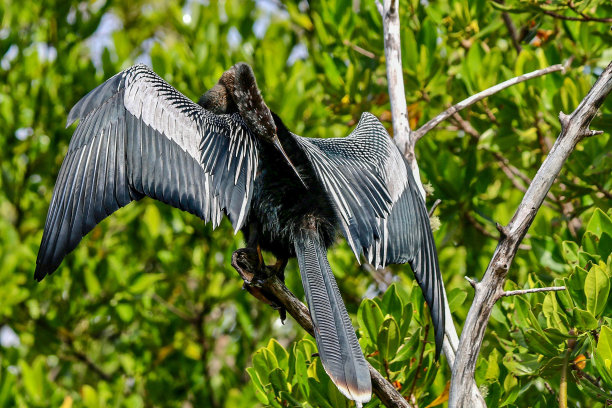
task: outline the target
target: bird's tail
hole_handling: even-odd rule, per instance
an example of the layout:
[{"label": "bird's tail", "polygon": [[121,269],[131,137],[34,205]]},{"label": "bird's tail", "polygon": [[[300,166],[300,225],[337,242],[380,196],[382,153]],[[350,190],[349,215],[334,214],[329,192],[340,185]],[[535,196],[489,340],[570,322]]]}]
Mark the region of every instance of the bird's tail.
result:
[{"label": "bird's tail", "polygon": [[295,248],[301,274],[302,281],[313,324],[319,355],[326,371],[334,383],[345,396],[355,401],[359,405],[368,402],[371,398],[371,381],[368,366],[359,344],[349,316],[343,302],[326,256],[326,249],[315,229],[302,229],[295,243]]}]

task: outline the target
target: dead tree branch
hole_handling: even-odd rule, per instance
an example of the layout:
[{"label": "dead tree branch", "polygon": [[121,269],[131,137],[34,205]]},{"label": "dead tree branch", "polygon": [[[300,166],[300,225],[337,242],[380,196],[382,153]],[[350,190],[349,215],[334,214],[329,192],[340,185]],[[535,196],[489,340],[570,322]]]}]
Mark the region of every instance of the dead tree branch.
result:
[{"label": "dead tree branch", "polygon": [[557,286],[555,287],[551,287],[535,288],[518,290],[506,291],[501,294],[501,297],[506,297],[526,294],[533,293],[553,291],[562,291],[566,289],[566,287],[564,286]]},{"label": "dead tree branch", "polygon": [[466,108],[481,100],[501,91],[513,85],[541,76],[554,72],[563,71],[566,67],[560,63],[552,66],[515,77],[487,89],[469,97],[445,110],[416,130],[412,132],[412,138],[414,143],[440,123],[461,110]]},{"label": "dead tree branch", "polygon": [[474,380],[475,367],[488,321],[495,303],[503,294],[503,287],[507,273],[523,238],[527,232],[547,194],[565,162],[577,144],[584,138],[594,134],[588,127],[605,99],[612,90],[612,63],[610,63],[600,76],[590,91],[571,115],[559,114],[562,129],[550,152],[539,169],[510,222],[506,227],[501,227],[503,233],[482,280],[475,284],[475,296],[463,329],[452,372],[449,400],[449,408],[470,406],[471,390],[469,386]]}]

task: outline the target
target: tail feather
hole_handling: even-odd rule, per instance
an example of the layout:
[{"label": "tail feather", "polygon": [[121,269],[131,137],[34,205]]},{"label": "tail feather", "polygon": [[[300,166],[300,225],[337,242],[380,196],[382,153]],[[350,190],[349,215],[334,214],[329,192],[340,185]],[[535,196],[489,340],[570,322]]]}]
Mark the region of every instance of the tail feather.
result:
[{"label": "tail feather", "polygon": [[359,404],[368,402],[371,398],[371,381],[368,366],[358,342],[355,332],[339,291],[326,256],[326,249],[315,230],[302,230],[299,238],[295,244],[295,248],[307,301],[313,322],[316,340],[320,357],[326,371],[332,380],[346,397],[355,401]]}]

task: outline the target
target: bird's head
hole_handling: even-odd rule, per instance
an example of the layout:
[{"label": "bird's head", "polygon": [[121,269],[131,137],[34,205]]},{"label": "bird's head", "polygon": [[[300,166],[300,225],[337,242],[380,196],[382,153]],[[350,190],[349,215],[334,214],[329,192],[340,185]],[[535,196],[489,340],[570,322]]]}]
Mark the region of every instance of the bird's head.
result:
[{"label": "bird's head", "polygon": [[258,88],[252,68],[248,64],[241,62],[236,64],[223,74],[216,85],[200,98],[199,104],[206,109],[218,114],[238,112],[250,131],[262,142],[273,144],[282,155],[304,185],[304,181],[284,150],[278,136],[278,129],[272,114],[270,110],[265,103]]}]

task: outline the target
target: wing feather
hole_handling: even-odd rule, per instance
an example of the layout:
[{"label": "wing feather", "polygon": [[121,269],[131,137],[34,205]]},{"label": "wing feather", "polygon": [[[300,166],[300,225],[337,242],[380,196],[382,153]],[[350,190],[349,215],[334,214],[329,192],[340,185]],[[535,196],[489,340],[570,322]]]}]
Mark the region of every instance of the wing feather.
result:
[{"label": "wing feather", "polygon": [[191,213],[218,226],[223,212],[228,215],[236,231],[241,228],[247,216],[255,173],[258,167],[258,143],[238,114],[226,115],[215,115],[205,110],[184,96],[145,66],[137,65],[114,76],[90,92],[75,105],[68,116],[68,125],[80,119],[61,167],[53,194],[38,255],[35,277],[39,280],[56,269],[64,258],[97,223],[118,209],[146,195]]},{"label": "wing feather", "polygon": [[295,136],[310,160],[319,179],[335,206],[338,221],[342,231],[358,259],[362,252],[373,267],[382,267],[391,263],[409,263],[422,290],[426,301],[430,308],[436,336],[437,353],[441,350],[444,331],[443,283],[439,268],[436,250],[425,204],[406,161],[376,117],[368,113],[364,113],[354,131],[346,138],[308,139]]}]

